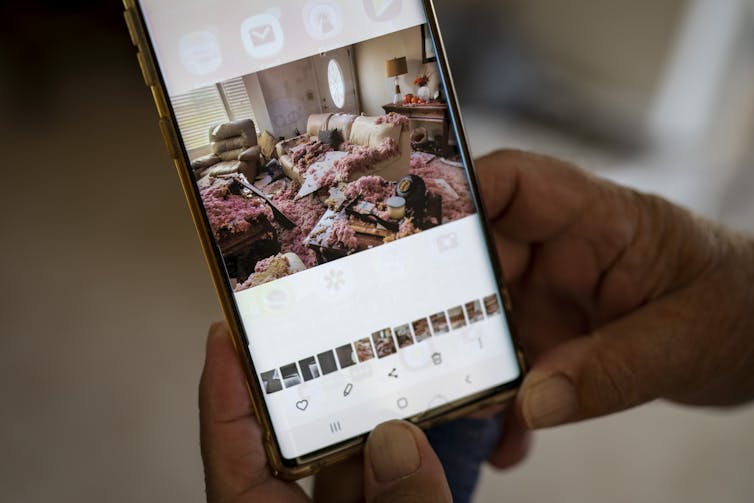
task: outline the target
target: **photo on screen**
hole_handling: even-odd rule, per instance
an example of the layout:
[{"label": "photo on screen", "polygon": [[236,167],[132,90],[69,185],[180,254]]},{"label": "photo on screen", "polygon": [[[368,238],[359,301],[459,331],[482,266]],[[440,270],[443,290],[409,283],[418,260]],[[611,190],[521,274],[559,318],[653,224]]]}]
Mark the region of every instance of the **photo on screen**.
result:
[{"label": "photo on screen", "polygon": [[421,55],[426,52],[426,31],[417,26],[234,78],[171,97],[179,127],[214,237],[221,251],[234,289],[239,292],[339,259],[411,236],[476,213],[437,62]]},{"label": "photo on screen", "polygon": [[433,332],[435,335],[444,334],[449,332],[449,327],[445,312],[440,312],[431,316],[430,319],[432,327]]},{"label": "photo on screen", "polygon": [[334,372],[338,370],[336,361],[335,356],[332,350],[317,354],[317,358],[322,375],[326,375]]},{"label": "photo on screen", "polygon": [[387,328],[373,334],[372,337],[378,358],[383,358],[396,353],[397,351],[393,338],[391,329]]},{"label": "photo on screen", "polygon": [[359,362],[364,362],[373,359],[375,356],[370,338],[368,337],[355,342],[354,344]]},{"label": "photo on screen", "polygon": [[481,302],[478,300],[476,300],[465,304],[465,308],[468,319],[471,324],[478,322],[484,319],[484,314],[482,310]]},{"label": "photo on screen", "polygon": [[401,326],[394,329],[394,331],[399,348],[404,348],[413,345],[414,341],[411,332],[410,324],[406,324]]},{"label": "photo on screen", "polygon": [[429,326],[429,321],[425,318],[417,320],[412,323],[413,330],[415,337],[416,342],[419,343],[431,337],[431,334]]},{"label": "photo on screen", "polygon": [[305,381],[309,381],[320,377],[320,372],[314,357],[310,357],[299,361],[299,366],[301,370],[301,374],[304,380]]},{"label": "photo on screen", "polygon": [[302,382],[296,363],[292,363],[284,366],[280,369],[284,385],[286,389],[299,385]]},{"label": "photo on screen", "polygon": [[493,294],[483,299],[487,316],[491,316],[500,313],[500,307],[497,294]]},{"label": "photo on screen", "polygon": [[281,375],[278,369],[262,373],[261,375],[263,386],[266,394],[270,394],[282,391],[283,387]]},{"label": "photo on screen", "polygon": [[450,320],[450,325],[453,330],[457,330],[467,325],[463,309],[461,306],[459,306],[448,310],[448,316]]},{"label": "photo on screen", "polygon": [[340,364],[340,368],[344,369],[354,365],[357,363],[355,353],[351,344],[347,344],[339,347],[335,350]]}]

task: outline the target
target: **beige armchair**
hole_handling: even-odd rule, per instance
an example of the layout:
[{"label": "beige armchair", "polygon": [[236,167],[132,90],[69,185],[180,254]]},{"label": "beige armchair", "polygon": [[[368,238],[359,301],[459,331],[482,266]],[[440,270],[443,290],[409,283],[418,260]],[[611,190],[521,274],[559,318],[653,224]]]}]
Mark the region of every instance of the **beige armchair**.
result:
[{"label": "beige armchair", "polygon": [[207,176],[217,176],[235,173],[244,174],[249,181],[253,182],[260,168],[260,161],[261,148],[258,144],[256,130],[253,120],[243,119],[210,127],[209,137],[211,144],[212,153],[192,161],[191,165],[197,179]]},{"label": "beige armchair", "polygon": [[293,163],[289,153],[292,148],[311,139],[317,139],[320,132],[330,130],[338,130],[344,140],[357,145],[375,147],[381,145],[387,137],[391,137],[398,143],[400,154],[393,158],[372,166],[369,172],[355,173],[349,181],[353,181],[363,176],[370,175],[377,175],[391,181],[396,181],[409,173],[411,153],[409,133],[398,126],[391,124],[377,124],[377,117],[369,117],[347,114],[314,114],[309,117],[307,124],[307,131],[304,135],[280,142],[276,146],[279,160],[286,175],[302,184],[304,179]]}]

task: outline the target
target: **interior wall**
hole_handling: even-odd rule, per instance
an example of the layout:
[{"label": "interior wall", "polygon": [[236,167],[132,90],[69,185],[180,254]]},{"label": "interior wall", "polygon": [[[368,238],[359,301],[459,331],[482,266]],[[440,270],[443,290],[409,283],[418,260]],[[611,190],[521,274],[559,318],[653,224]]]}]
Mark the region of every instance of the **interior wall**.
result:
[{"label": "interior wall", "polygon": [[394,94],[394,79],[385,77],[385,62],[391,58],[406,56],[408,64],[408,74],[398,78],[403,95],[417,92],[412,82],[423,70],[432,73],[429,86],[433,94],[439,87],[439,78],[437,66],[434,62],[426,65],[422,63],[422,42],[421,30],[418,26],[385,36],[355,44],[355,64],[358,81],[362,110],[367,115],[384,115],[383,105],[392,102]]},{"label": "interior wall", "polygon": [[258,81],[258,91],[256,91],[253,76],[246,79],[253,111],[260,125],[260,129],[266,129],[276,137],[292,137],[297,132],[305,132],[308,118],[311,114],[321,113],[321,107],[315,72],[310,58],[308,58],[259,72],[255,76]]}]

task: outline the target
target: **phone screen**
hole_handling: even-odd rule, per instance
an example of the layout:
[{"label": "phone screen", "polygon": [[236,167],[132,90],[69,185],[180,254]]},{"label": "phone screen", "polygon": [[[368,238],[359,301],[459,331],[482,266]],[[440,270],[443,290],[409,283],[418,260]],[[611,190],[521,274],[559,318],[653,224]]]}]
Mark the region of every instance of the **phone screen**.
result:
[{"label": "phone screen", "polygon": [[196,187],[248,345],[248,354],[264,398],[280,452],[288,460],[297,460],[367,433],[379,423],[394,418],[411,418],[497,390],[517,381],[521,374],[505,313],[458,128],[423,2],[419,0],[141,0],[140,5]]}]

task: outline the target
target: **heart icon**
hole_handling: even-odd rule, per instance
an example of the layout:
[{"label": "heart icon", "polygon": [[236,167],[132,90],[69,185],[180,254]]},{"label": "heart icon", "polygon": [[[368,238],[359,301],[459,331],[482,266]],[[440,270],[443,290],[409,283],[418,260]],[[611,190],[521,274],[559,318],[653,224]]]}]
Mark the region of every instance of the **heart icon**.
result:
[{"label": "heart icon", "polygon": [[304,411],[308,408],[309,403],[308,400],[304,400],[301,400],[296,403],[296,406],[299,410]]}]

